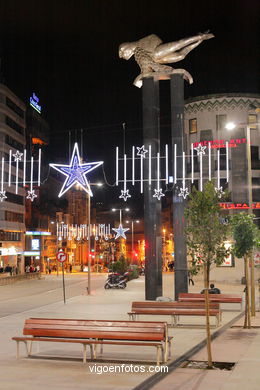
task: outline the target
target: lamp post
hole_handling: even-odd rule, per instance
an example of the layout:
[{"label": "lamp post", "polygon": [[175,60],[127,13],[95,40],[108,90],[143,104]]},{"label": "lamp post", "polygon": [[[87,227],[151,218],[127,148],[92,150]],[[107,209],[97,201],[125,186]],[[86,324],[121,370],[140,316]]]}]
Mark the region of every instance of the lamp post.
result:
[{"label": "lamp post", "polygon": [[[89,239],[87,242],[87,255],[88,273],[88,282],[87,291],[88,295],[91,295],[91,259],[90,255],[91,245],[90,236]],[[91,220],[91,208],[90,195],[91,194],[87,193],[87,206],[86,221],[90,228]],[[99,182],[97,183],[90,183],[90,185],[95,185],[102,188],[103,184]]]},{"label": "lamp post", "polygon": [[[241,125],[245,127],[246,129],[246,137],[247,143],[246,148],[247,170],[247,181],[248,197],[249,207],[248,211],[251,215],[253,213],[252,208],[252,175],[251,152],[251,138],[250,125],[256,125],[260,124],[258,122],[250,123],[241,123],[237,124],[233,122],[228,122],[225,127],[227,130],[231,130],[236,129],[237,125]],[[254,277],[255,279],[254,272],[254,261],[253,256],[251,253],[250,260],[249,259],[250,263],[251,270],[250,274],[251,282],[251,315],[255,317],[255,284]]]},{"label": "lamp post", "polygon": [[126,222],[127,224],[131,222],[131,245],[132,261],[134,257],[134,255],[133,257],[134,249],[134,223],[138,223],[137,224],[141,221],[137,220],[126,220]]},{"label": "lamp post", "polygon": [[130,212],[129,211],[131,210],[128,208],[112,208],[112,212],[119,211],[120,215],[120,224],[122,224],[122,211]]}]

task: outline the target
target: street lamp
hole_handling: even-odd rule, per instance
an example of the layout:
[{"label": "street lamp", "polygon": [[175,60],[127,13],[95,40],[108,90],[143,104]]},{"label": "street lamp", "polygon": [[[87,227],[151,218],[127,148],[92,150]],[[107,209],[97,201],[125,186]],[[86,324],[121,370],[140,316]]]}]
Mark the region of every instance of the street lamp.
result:
[{"label": "street lamp", "polygon": [[129,211],[131,210],[128,208],[112,208],[112,212],[119,211],[120,213],[120,224],[122,224],[122,211],[130,212]]},{"label": "street lamp", "polygon": [[133,253],[134,255],[134,223],[138,223],[137,224],[141,221],[137,220],[126,220],[126,222],[127,224],[131,222],[131,247],[132,259],[134,258]]}]

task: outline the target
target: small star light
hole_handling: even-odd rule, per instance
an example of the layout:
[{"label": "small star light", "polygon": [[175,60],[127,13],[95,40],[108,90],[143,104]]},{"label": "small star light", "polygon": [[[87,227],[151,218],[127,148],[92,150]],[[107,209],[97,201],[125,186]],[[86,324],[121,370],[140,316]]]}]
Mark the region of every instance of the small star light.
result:
[{"label": "small star light", "polygon": [[5,196],[6,192],[7,191],[0,191],[0,201],[3,202],[5,198],[6,200],[7,198],[6,194]]},{"label": "small star light", "polygon": [[154,189],[154,193],[155,192],[153,196],[154,198],[155,196],[158,200],[162,199],[160,198],[166,195],[163,193],[162,194],[162,190],[161,188],[159,189]]},{"label": "small star light", "polygon": [[91,190],[90,185],[86,177],[86,174],[93,170],[102,164],[103,164],[103,161],[87,163],[83,164],[80,163],[81,160],[79,154],[78,144],[75,142],[74,146],[71,159],[69,165],[61,164],[50,164],[50,166],[66,176],[66,178],[58,196],[59,198],[64,194],[73,186],[77,184],[85,191],[91,196],[94,196]]},{"label": "small star light", "polygon": [[120,237],[124,238],[125,239],[126,239],[125,232],[131,229],[127,228],[123,228],[122,224],[120,224],[118,228],[112,228],[112,231],[113,229],[116,233],[115,239],[119,238]]},{"label": "small star light", "polygon": [[28,194],[26,198],[31,200],[32,203],[34,199],[35,198],[38,196],[35,194],[35,190],[30,190],[32,191],[28,191]]},{"label": "small star light", "polygon": [[127,201],[127,198],[131,198],[131,195],[129,194],[129,190],[121,190],[121,195],[118,197],[124,199],[124,201]]},{"label": "small star light", "polygon": [[199,156],[201,155],[205,155],[205,152],[206,146],[199,145],[199,146],[193,149],[197,151],[197,155]]},{"label": "small star light", "polygon": [[187,199],[185,198],[189,195],[188,188],[181,188],[180,190],[180,194],[179,192],[178,196],[182,196],[184,200],[185,199]]},{"label": "small star light", "polygon": [[14,154],[13,155],[15,162],[20,161],[21,161],[23,154],[24,153],[21,153],[18,151]]},{"label": "small star light", "polygon": [[144,145],[141,146],[143,147],[137,147],[138,150],[137,155],[138,156],[142,156],[144,158],[146,157],[145,154],[148,153],[148,150],[144,149]]},{"label": "small star light", "polygon": [[222,186],[218,188],[216,187],[215,186],[215,191],[218,197],[221,198],[224,194],[223,187]]}]

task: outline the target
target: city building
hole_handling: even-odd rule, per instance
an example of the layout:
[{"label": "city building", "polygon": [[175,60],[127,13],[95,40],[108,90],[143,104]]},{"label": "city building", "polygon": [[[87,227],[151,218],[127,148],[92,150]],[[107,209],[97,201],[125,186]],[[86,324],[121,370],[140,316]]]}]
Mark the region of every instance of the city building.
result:
[{"label": "city building", "polygon": [[[19,273],[24,271],[24,259],[23,255],[24,243],[25,221],[25,191],[23,187],[23,173],[22,169],[16,167],[13,157],[10,172],[9,167],[10,149],[12,155],[18,152],[22,154],[26,144],[25,129],[26,125],[25,118],[25,113],[26,109],[25,104],[6,86],[0,83],[0,148],[1,170],[3,169],[3,174],[1,177],[1,190],[5,191],[6,198],[0,202],[0,269],[3,270],[8,266],[12,268],[12,272]],[[3,157],[5,162],[3,167],[2,165]]]},{"label": "city building", "polygon": [[[210,160],[210,164],[203,164],[203,182],[209,179],[209,172],[217,185],[217,171],[219,166],[220,186],[230,192],[229,202],[222,203],[223,216],[252,208],[257,222],[260,216],[260,120],[259,115],[260,95],[252,94],[224,94],[201,96],[185,100],[185,115],[184,126],[187,151],[190,156],[187,165],[187,177],[191,177],[191,150],[193,144],[194,162],[193,170],[194,178],[194,185],[199,188],[200,174],[200,165],[195,147],[205,146],[205,161]],[[228,280],[241,278],[244,273],[242,260],[231,257],[224,262],[222,267],[217,267],[213,273],[213,277]],[[219,149],[219,162],[216,154]]]}]

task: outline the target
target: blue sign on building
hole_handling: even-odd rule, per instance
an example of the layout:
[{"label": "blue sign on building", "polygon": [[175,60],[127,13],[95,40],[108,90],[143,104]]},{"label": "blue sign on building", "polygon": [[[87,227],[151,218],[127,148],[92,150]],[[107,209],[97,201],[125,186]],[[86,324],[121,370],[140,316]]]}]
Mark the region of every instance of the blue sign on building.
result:
[{"label": "blue sign on building", "polygon": [[41,113],[41,106],[39,104],[39,99],[33,91],[33,95],[30,98],[30,105],[39,113]]}]

